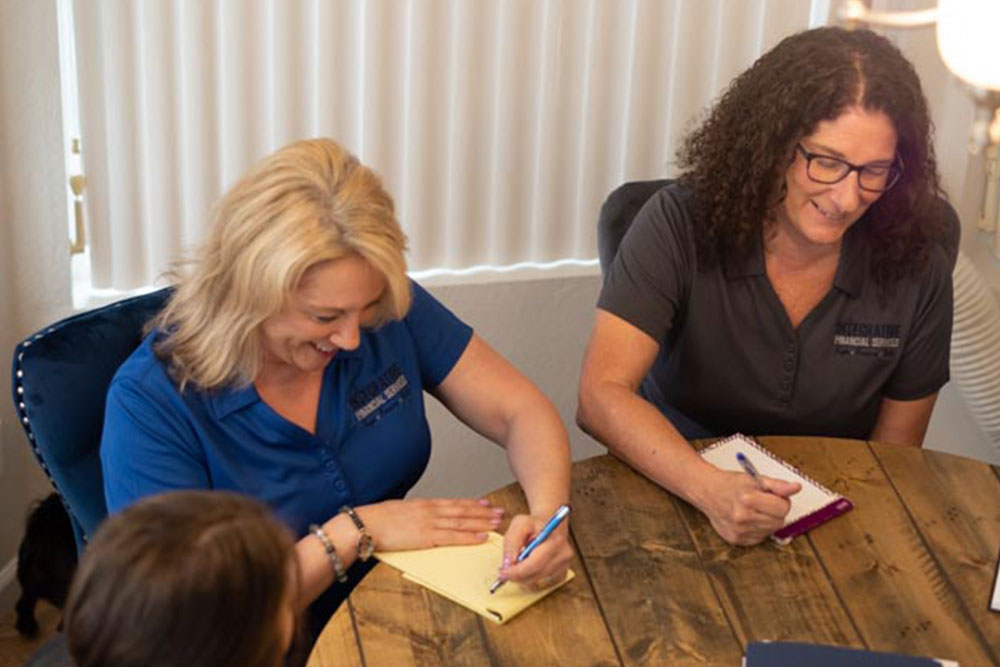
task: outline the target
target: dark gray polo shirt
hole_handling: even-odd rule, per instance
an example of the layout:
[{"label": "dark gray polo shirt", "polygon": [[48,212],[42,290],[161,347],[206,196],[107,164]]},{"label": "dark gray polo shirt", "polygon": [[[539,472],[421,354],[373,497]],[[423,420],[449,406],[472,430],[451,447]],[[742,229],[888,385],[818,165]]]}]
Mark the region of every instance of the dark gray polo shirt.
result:
[{"label": "dark gray polo shirt", "polygon": [[676,183],[657,192],[637,215],[608,271],[597,306],[626,320],[658,341],[661,349],[643,386],[643,394],[671,416],[682,413],[678,427],[688,438],[706,434],[684,420],[684,415],[711,433],[791,434],[867,438],[874,426],[882,397],[908,401],[932,394],[948,381],[952,307],[951,265],[943,249],[936,248],[926,268],[919,276],[899,282],[884,299],[869,275],[871,252],[863,218],[846,233],[832,289],[795,330],[767,277],[761,244],[744,260],[698,267],[689,205],[690,194]]}]

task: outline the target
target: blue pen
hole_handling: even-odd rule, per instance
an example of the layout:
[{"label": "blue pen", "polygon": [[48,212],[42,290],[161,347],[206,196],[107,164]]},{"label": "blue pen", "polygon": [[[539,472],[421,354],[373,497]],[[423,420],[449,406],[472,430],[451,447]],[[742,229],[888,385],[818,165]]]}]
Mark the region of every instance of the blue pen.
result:
[{"label": "blue pen", "polygon": [[738,462],[746,473],[753,479],[759,490],[765,492],[769,492],[752,462],[741,452],[737,452],[736,457]]},{"label": "blue pen", "polygon": [[[536,547],[540,545],[559,525],[570,513],[571,508],[567,503],[560,506],[538,534],[523,548],[516,559],[516,562],[519,563],[526,559]],[[490,594],[494,594],[506,581],[499,578],[494,581],[489,590]]]}]

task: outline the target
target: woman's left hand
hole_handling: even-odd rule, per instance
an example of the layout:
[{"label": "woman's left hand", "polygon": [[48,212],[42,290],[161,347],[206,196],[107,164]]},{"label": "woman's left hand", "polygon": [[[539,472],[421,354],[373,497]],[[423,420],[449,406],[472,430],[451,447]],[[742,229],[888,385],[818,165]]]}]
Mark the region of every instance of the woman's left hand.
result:
[{"label": "woman's left hand", "polygon": [[569,563],[573,556],[573,552],[569,539],[568,522],[565,522],[553,531],[546,540],[539,544],[525,560],[516,564],[516,559],[522,548],[526,546],[534,536],[540,532],[550,517],[521,514],[513,517],[504,538],[504,561],[499,571],[499,576],[502,580],[516,581],[531,589],[540,590],[562,582],[565,577]]}]

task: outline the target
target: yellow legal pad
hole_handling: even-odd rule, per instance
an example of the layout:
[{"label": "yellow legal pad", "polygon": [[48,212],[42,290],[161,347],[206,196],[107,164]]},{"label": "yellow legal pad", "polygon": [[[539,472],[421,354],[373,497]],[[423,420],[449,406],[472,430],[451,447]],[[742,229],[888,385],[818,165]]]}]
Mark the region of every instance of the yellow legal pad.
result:
[{"label": "yellow legal pad", "polygon": [[515,582],[509,581],[493,594],[489,594],[489,587],[496,578],[503,554],[503,537],[492,531],[484,543],[468,546],[449,546],[418,550],[391,552],[378,552],[374,555],[381,561],[401,571],[404,577],[499,624],[505,623],[525,609],[574,578],[574,572],[570,569],[563,581],[542,591],[532,591]]}]

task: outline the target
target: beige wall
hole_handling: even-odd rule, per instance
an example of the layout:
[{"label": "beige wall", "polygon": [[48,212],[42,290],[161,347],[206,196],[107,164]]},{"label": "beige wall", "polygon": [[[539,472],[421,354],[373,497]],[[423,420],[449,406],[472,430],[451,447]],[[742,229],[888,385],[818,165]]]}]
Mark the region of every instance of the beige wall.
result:
[{"label": "beige wall", "polygon": [[[62,158],[55,1],[0,0],[0,323],[0,365],[8,369],[14,344],[23,336],[69,312],[70,296],[66,230],[65,177]],[[0,573],[15,556],[22,532],[28,503],[48,492],[47,483],[31,453],[15,417],[7,388],[0,392],[0,442],[2,466],[0,473]],[[15,587],[0,588],[0,610],[13,605]]]},{"label": "beige wall", "polygon": [[[527,272],[514,281],[507,277],[470,284],[437,285],[425,281],[431,292],[474,328],[476,332],[530,378],[553,400],[568,430],[574,459],[585,458],[606,451],[575,427],[576,394],[580,365],[590,328],[601,279],[595,268],[581,275],[555,277],[542,271]],[[411,494],[416,496],[479,495],[513,480],[503,450],[477,435],[454,418],[434,398],[427,397],[428,416],[433,434],[432,456],[428,470]]]}]

